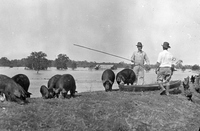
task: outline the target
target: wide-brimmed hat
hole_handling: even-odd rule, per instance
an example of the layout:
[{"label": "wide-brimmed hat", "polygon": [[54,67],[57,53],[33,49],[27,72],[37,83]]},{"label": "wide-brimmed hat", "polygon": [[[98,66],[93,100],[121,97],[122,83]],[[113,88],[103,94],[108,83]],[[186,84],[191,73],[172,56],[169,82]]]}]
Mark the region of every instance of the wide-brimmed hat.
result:
[{"label": "wide-brimmed hat", "polygon": [[136,46],[138,47],[142,47],[143,46],[141,42],[138,42]]},{"label": "wide-brimmed hat", "polygon": [[171,48],[168,42],[164,42],[162,46],[166,48]]}]

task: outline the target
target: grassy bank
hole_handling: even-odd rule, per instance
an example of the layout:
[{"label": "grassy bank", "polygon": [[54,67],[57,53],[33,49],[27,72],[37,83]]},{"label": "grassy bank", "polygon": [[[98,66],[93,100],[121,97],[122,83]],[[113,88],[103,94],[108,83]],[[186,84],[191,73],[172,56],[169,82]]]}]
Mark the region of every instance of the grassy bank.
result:
[{"label": "grassy bank", "polygon": [[200,102],[198,98],[195,99],[196,103],[193,103],[187,100],[184,96],[180,95],[161,96],[156,92],[135,93],[133,92],[119,92],[121,91],[109,92],[100,91],[96,92],[79,93],[76,98],[66,99],[52,99],[44,100],[41,98],[29,98],[30,103],[26,105],[19,105],[15,103],[3,102],[5,103],[0,103],[0,130],[11,130],[43,130],[45,131],[50,130],[54,131],[58,130],[69,131],[75,130],[80,131],[88,131],[97,130],[106,131],[110,130],[117,131],[126,131],[130,130],[141,131],[178,131],[176,130],[185,131],[195,131],[199,129],[200,123]]}]

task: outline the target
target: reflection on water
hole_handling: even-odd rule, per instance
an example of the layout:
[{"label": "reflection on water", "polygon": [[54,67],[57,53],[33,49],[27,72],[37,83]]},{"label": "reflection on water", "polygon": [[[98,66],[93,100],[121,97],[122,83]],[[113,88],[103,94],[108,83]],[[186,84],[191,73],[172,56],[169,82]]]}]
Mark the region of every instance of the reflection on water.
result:
[{"label": "reflection on water", "polygon": [[[31,97],[41,97],[39,90],[42,84],[47,86],[48,79],[49,80],[53,75],[58,74],[70,74],[74,76],[76,82],[77,90],[78,92],[95,91],[100,90],[104,90],[104,88],[101,82],[101,76],[103,72],[103,70],[88,70],[88,68],[78,68],[75,70],[74,71],[70,69],[63,71],[59,71],[55,69],[57,68],[51,68],[46,71],[39,71],[39,74],[36,73],[38,72],[31,70],[24,70],[24,67],[16,67],[12,68],[6,67],[0,67],[0,74],[4,74],[10,77],[20,73],[24,74],[28,76],[30,80],[30,83],[29,92],[33,93]],[[179,71],[175,71],[172,77],[172,80],[178,80],[176,79],[183,80],[184,77],[190,76],[195,74],[197,73],[190,71],[192,70],[186,70],[185,72]],[[146,84],[151,83],[155,83],[156,81],[156,75],[154,70],[149,71],[151,72],[146,72],[145,75],[145,82]],[[118,89],[118,86],[116,82],[115,82],[113,86],[113,89]],[[120,69],[114,70],[114,73],[116,74],[123,69],[121,68],[122,69],[118,68]]]}]

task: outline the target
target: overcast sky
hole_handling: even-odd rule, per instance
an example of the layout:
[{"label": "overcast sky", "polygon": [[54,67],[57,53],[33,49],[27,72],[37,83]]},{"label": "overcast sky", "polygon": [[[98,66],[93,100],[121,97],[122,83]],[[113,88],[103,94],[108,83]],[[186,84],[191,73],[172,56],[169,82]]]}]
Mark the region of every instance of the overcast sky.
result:
[{"label": "overcast sky", "polygon": [[0,57],[7,57],[9,60],[25,58],[33,51],[42,51],[47,54],[47,58],[54,60],[59,53],[66,54],[70,59],[74,60],[104,62],[119,62],[123,61],[127,63],[131,62],[122,59],[81,48],[73,45],[73,44],[77,44],[116,55],[130,59],[133,52],[137,50],[136,45],[138,41],[142,42],[144,46],[143,49],[149,57],[151,64],[155,64],[159,53],[162,49],[161,46],[164,41],[168,41],[171,47],[170,52],[176,57],[183,60],[183,64],[200,64],[200,1],[198,0],[115,0],[15,0],[0,0]]}]

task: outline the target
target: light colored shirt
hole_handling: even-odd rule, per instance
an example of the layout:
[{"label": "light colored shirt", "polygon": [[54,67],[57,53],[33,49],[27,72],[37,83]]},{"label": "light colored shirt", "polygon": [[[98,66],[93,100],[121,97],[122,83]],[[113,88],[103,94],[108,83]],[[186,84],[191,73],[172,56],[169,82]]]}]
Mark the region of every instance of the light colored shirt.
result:
[{"label": "light colored shirt", "polygon": [[157,62],[161,64],[160,65],[159,67],[171,67],[173,60],[174,57],[173,56],[169,51],[165,50],[163,50],[163,51],[159,53],[158,57]]},{"label": "light colored shirt", "polygon": [[144,65],[145,61],[148,65],[149,63],[149,58],[148,58],[146,53],[143,51],[138,51],[134,52],[131,58],[132,62],[134,62],[135,65]]}]

